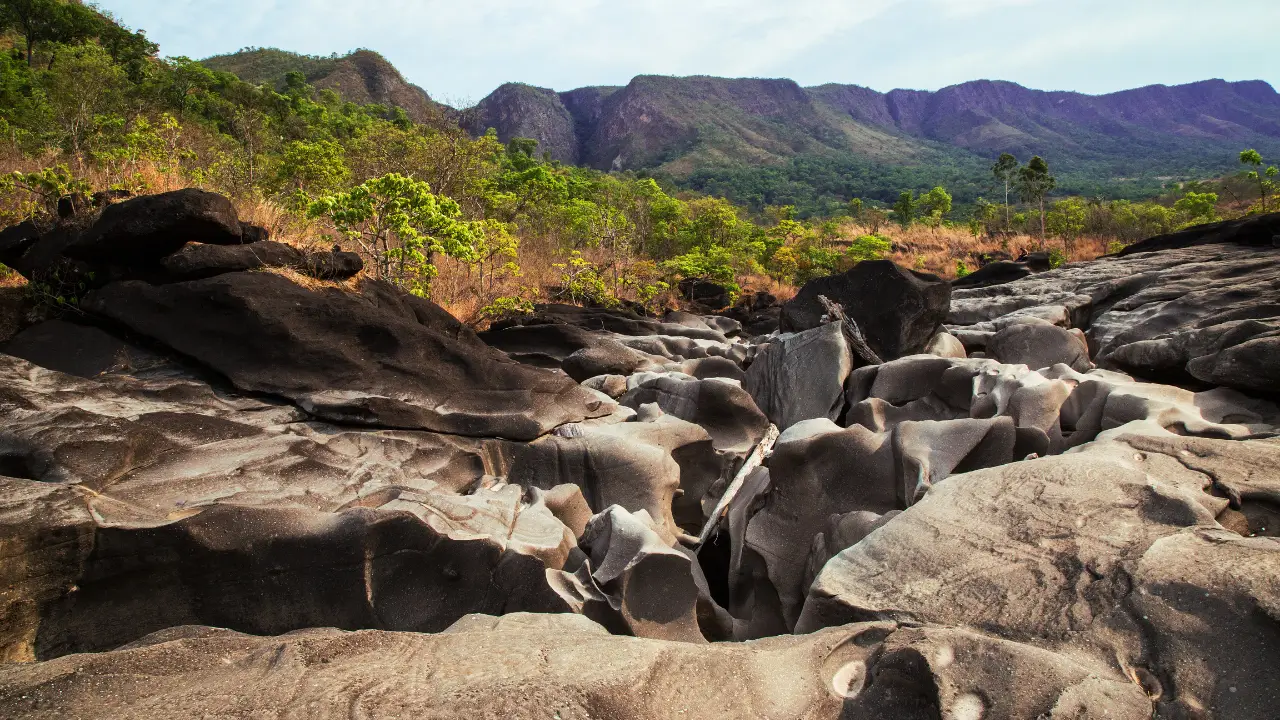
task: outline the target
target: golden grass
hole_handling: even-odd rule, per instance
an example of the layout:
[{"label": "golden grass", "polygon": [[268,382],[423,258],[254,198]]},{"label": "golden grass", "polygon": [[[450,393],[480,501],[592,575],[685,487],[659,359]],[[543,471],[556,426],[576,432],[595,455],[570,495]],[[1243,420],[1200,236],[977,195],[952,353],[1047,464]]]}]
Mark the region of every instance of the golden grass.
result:
[{"label": "golden grass", "polygon": [[[968,228],[954,227],[931,228],[921,225],[914,225],[905,229],[897,225],[885,225],[878,232],[893,243],[893,248],[887,258],[902,266],[935,274],[948,279],[956,279],[957,261],[963,261],[970,272],[980,267],[979,258],[983,254],[1004,252],[1015,258],[1023,252],[1034,252],[1041,249],[1040,240],[1027,234],[1003,238],[986,236],[974,237]],[[1060,238],[1049,237],[1045,242],[1043,250],[1061,249],[1071,262],[1094,259],[1106,253],[1108,239],[1091,237],[1079,238],[1069,243]],[[871,233],[871,228],[850,222],[842,226],[840,236],[834,243],[837,247],[846,246],[859,236]]]}]

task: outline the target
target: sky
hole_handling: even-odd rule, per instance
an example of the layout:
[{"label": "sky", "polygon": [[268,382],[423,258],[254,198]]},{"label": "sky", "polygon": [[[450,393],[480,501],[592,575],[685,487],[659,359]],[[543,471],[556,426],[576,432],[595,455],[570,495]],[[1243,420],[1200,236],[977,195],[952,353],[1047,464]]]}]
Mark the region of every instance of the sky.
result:
[{"label": "sky", "polygon": [[789,77],[807,86],[828,83],[858,84],[882,91],[898,88],[931,90],[974,79],[1005,79],[1038,89],[1103,93],[1158,83],[1176,84],[1212,78],[1267,81],[1280,88],[1280,59],[1273,44],[1280,31],[1280,0],[721,0],[153,0],[100,0],[97,4],[134,29],[144,29],[165,55],[201,58],[254,46],[326,56],[365,47],[379,52],[436,99],[459,107],[476,103],[504,82],[521,82],[563,91],[588,85],[624,85],[637,74]]}]

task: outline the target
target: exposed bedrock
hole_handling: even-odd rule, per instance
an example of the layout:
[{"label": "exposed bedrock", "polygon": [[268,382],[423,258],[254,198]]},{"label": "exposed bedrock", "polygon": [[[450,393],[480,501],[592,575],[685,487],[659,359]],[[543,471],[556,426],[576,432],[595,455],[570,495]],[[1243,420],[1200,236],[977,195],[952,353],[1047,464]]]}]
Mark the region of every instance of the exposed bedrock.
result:
[{"label": "exposed bedrock", "polygon": [[1092,356],[1100,366],[1123,370],[1150,380],[1274,393],[1280,382],[1280,253],[1274,245],[1280,213],[1196,228],[1137,243],[1118,256],[1072,265],[999,286],[955,290],[948,324],[969,349],[984,349],[992,336],[1016,318],[1034,318],[1086,332]]},{"label": "exposed bedrock", "polygon": [[[25,327],[0,349],[0,717],[279,717],[840,718],[846,720],[1274,719],[1280,696],[1280,387],[1273,344],[1280,331],[1275,217],[1251,218],[1143,242],[1121,255],[1047,271],[1045,257],[992,271],[964,289],[881,262],[812,283],[783,309],[767,294],[749,295],[723,316],[547,305],[476,334],[434,304],[365,278],[342,252],[311,254],[270,242],[215,195],[187,193],[134,200],[0,232],[0,259],[26,273],[95,273],[75,312]],[[824,319],[818,294],[840,304],[859,331]],[[858,331],[885,362],[866,365]]]}]

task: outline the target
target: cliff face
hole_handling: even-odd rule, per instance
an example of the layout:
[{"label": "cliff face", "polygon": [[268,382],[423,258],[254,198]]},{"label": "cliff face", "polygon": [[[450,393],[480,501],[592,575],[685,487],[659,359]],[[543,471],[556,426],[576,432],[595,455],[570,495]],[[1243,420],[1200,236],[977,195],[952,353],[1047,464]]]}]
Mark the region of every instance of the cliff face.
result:
[{"label": "cliff face", "polygon": [[475,133],[494,126],[504,140],[519,135],[535,138],[558,159],[604,169],[666,168],[680,174],[704,163],[761,163],[808,153],[847,152],[884,160],[908,157],[940,144],[986,157],[1004,151],[1051,154],[1065,161],[1076,159],[1124,161],[1147,153],[1179,153],[1181,157],[1217,157],[1250,142],[1280,142],[1280,95],[1265,82],[1207,81],[1179,86],[1154,86],[1100,96],[1032,90],[1010,82],[974,81],[932,92],[900,90],[883,93],[851,84],[803,88],[789,80],[638,76],[624,88],[583,88],[559,94],[520,86],[505,86],[481,103],[479,116],[469,126]]},{"label": "cliff face", "polygon": [[514,137],[535,138],[539,143],[539,150],[550,155],[552,159],[571,164],[578,164],[580,143],[576,130],[575,117],[562,102],[561,97],[551,90],[520,84],[509,83],[498,88],[475,107],[464,113],[463,125],[474,135],[481,135],[491,127],[497,131],[499,139],[505,143]]},{"label": "cliff face", "polygon": [[425,90],[408,82],[392,64],[376,52],[360,49],[344,57],[314,57],[273,49],[257,49],[205,59],[200,62],[211,69],[232,73],[248,82],[283,87],[286,74],[295,71],[302,72],[310,84],[321,90],[333,90],[344,100],[361,104],[375,103],[402,108],[413,120],[423,123],[435,122],[450,115],[450,109],[433,101]]}]

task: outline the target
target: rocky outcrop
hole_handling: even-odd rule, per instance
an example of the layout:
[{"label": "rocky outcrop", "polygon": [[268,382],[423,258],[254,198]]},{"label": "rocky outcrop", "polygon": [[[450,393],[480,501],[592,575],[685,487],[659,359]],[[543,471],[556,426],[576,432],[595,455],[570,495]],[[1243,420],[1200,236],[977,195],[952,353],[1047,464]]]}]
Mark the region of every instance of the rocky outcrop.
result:
[{"label": "rocky outcrop", "polygon": [[951,294],[950,284],[933,275],[907,270],[889,261],[869,261],[860,263],[844,274],[818,279],[806,283],[792,300],[784,304],[781,313],[781,331],[798,332],[818,327],[825,312],[818,298],[823,296],[838,304],[862,331],[870,348],[882,359],[889,360],[920,353],[940,329],[947,316]]},{"label": "rocky outcrop", "polygon": [[1146,241],[1135,247],[1169,249],[1132,253],[1069,266],[997,287],[956,291],[948,323],[969,348],[983,349],[996,331],[1029,317],[1085,331],[1094,362],[1153,380],[1226,386],[1249,391],[1271,392],[1280,385],[1280,367],[1275,362],[1280,325],[1276,308],[1280,307],[1280,260],[1271,244],[1279,215],[1268,215],[1225,224],[1212,225]]},{"label": "rocky outcrop", "polygon": [[[175,243],[149,210],[175,198],[117,204],[110,224],[73,211],[53,228],[20,227],[0,235],[0,246],[39,266],[106,273],[65,316],[26,327],[0,348],[0,712],[15,717],[329,716],[747,718],[1272,718],[1279,689],[1272,666],[1280,651],[1280,416],[1268,370],[1277,248],[1247,239],[1267,230],[1268,217],[1149,244],[1166,247],[954,293],[946,333],[924,308],[948,287],[889,266],[869,269],[921,304],[886,304],[846,277],[826,280],[834,300],[869,315],[856,321],[886,354],[876,365],[839,323],[756,337],[737,320],[675,311],[658,319],[633,310],[547,306],[476,335],[436,305],[367,279],[293,281],[315,259],[269,242],[231,218],[200,220],[219,201],[195,195],[187,222],[233,244]],[[87,237],[109,237],[123,252],[75,257],[63,251]],[[1231,387],[1210,387],[1202,368],[1210,362]]]}]

